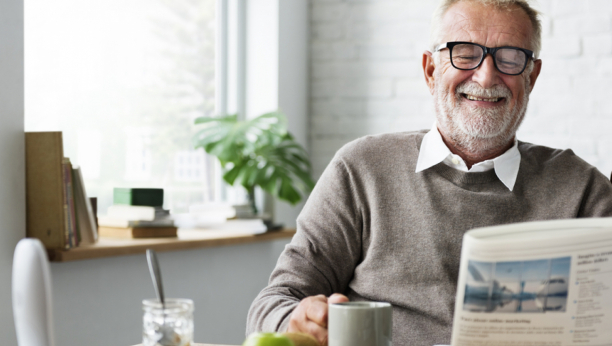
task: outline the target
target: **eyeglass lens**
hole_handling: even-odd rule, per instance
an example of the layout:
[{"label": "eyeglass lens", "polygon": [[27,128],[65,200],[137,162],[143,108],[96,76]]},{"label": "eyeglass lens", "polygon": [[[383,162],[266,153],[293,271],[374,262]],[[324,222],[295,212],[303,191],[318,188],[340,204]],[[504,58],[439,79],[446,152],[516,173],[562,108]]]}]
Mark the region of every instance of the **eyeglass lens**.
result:
[{"label": "eyeglass lens", "polygon": [[[477,67],[480,63],[484,54],[484,50],[480,46],[469,44],[457,44],[452,49],[451,61],[456,68],[469,70]],[[524,51],[512,48],[503,48],[496,51],[495,56],[495,61],[498,69],[502,72],[508,74],[520,74],[526,65],[527,56]]]}]

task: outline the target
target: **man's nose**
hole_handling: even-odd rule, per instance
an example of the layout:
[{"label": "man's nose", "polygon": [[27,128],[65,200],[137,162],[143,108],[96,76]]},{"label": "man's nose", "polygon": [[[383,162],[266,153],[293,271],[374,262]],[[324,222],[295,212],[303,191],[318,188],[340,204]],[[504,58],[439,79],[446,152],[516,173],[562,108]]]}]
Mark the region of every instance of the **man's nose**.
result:
[{"label": "man's nose", "polygon": [[484,59],[482,63],[474,72],[473,76],[473,80],[479,84],[483,88],[489,88],[498,83],[499,76],[499,72],[496,68],[494,63],[493,58],[490,54],[487,54]]}]

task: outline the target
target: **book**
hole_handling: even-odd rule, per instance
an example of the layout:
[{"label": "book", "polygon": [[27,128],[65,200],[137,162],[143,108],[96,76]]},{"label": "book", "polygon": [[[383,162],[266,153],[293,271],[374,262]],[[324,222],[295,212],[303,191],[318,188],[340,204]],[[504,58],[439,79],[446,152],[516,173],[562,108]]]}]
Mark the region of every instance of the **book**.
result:
[{"label": "book", "polygon": [[142,220],[149,221],[153,221],[156,216],[156,211],[154,207],[144,206],[117,205],[110,205],[107,210],[107,216],[118,219],[122,219],[130,221]]},{"label": "book", "polygon": [[237,232],[253,234],[262,234],[268,231],[268,228],[262,219],[234,219],[230,220],[220,219],[214,219],[207,217],[201,219],[198,215],[190,214],[175,214],[174,218],[177,226],[182,228],[191,229],[212,230],[216,230],[232,232]]},{"label": "book", "polygon": [[241,232],[249,233],[254,234],[262,234],[266,232],[267,228],[265,224],[262,219],[236,219],[234,220],[228,220],[227,222],[210,227],[211,229]]},{"label": "book", "polygon": [[69,229],[67,225],[68,219],[65,207],[67,207],[64,189],[63,164],[63,145],[61,132],[25,132],[26,173],[26,236],[37,238],[49,249],[69,249],[71,245],[69,239]]},{"label": "book", "polygon": [[114,227],[170,227],[174,226],[174,220],[170,218],[167,218],[149,221],[139,220],[129,220],[120,218],[116,218],[108,216],[99,216],[98,219],[99,226]]},{"label": "book", "polygon": [[83,178],[80,167],[75,165],[72,169],[73,183],[73,187],[75,206],[78,234],[79,234],[81,243],[86,244],[92,244],[96,242],[98,237],[97,231],[97,227],[93,209],[89,199],[87,195]]},{"label": "book", "polygon": [[70,243],[70,247],[75,247],[79,245],[79,240],[76,221],[72,177],[72,166],[70,160],[67,158],[63,158],[62,163],[64,203],[65,202],[64,206],[66,221],[66,232],[68,236],[68,242]]},{"label": "book", "polygon": [[535,345],[609,345],[612,337],[612,293],[612,218],[579,219],[533,222],[475,229],[467,232],[463,239],[451,344],[455,346],[496,345],[530,346]]},{"label": "book", "polygon": [[164,196],[163,189],[159,188],[114,188],[113,195],[113,204],[118,205],[150,206],[151,207],[162,207]]},{"label": "book", "polygon": [[100,237],[123,238],[147,238],[170,237],[177,237],[177,227],[112,227],[100,226],[98,230]]},{"label": "book", "polygon": [[97,220],[98,215],[97,210],[97,197],[90,197],[89,199],[92,209],[94,217],[94,219],[96,223],[96,229],[98,225]]}]

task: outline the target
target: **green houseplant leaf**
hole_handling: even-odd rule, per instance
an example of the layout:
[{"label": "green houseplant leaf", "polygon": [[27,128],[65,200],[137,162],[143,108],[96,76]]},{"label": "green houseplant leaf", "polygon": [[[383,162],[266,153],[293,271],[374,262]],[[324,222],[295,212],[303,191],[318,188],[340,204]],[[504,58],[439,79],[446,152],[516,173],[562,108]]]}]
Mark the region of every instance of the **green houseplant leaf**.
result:
[{"label": "green houseplant leaf", "polygon": [[311,165],[307,153],[303,148],[286,129],[286,117],[278,111],[264,114],[253,119],[242,121],[238,120],[237,115],[230,115],[219,117],[200,117],[194,122],[202,127],[194,136],[194,146],[203,148],[206,152],[218,158],[224,170],[223,179],[230,185],[238,183],[247,189],[249,195],[253,193],[255,186],[259,186],[272,195],[291,204],[297,204],[302,198],[302,194],[312,191],[315,183],[310,174]]}]

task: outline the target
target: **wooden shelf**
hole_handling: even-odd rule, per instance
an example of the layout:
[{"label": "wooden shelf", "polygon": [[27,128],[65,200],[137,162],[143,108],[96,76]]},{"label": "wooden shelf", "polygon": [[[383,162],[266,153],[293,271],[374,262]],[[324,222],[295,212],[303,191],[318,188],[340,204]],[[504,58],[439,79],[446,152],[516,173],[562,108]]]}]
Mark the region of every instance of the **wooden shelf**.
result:
[{"label": "wooden shelf", "polygon": [[243,244],[282,239],[292,238],[295,233],[295,229],[287,229],[269,232],[263,234],[257,235],[242,232],[206,230],[189,230],[179,229],[177,238],[128,239],[110,238],[101,237],[97,243],[93,245],[77,247],[66,251],[56,250],[49,250],[49,257],[51,262],[63,262],[90,259],[138,254],[145,253],[148,248],[153,249],[158,252],[183,250],[221,246]]}]

